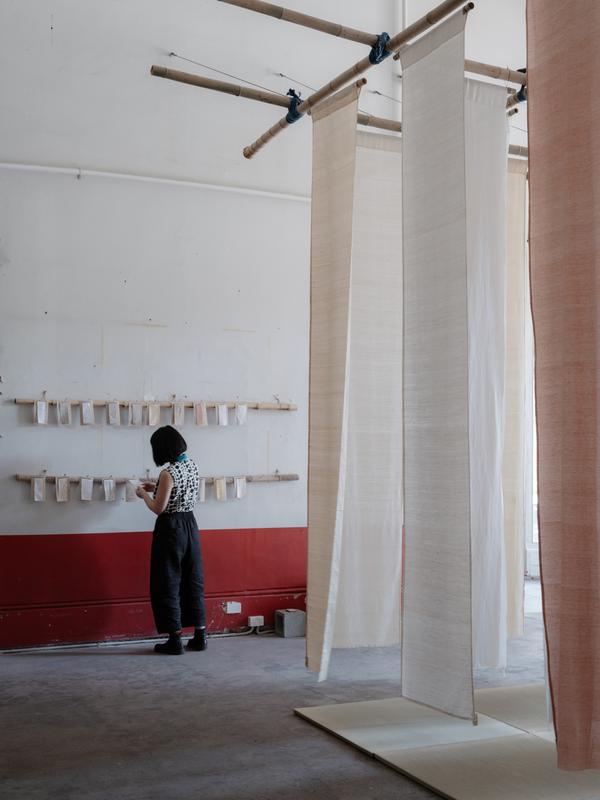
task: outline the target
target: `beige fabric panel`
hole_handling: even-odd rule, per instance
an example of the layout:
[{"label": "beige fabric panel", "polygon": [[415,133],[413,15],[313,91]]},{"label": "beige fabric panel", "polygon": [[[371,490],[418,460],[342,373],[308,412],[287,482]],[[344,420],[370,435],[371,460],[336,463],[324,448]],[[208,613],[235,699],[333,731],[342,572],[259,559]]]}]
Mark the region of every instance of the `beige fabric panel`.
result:
[{"label": "beige fabric panel", "polygon": [[399,643],[400,637],[400,606],[402,523],[402,158],[400,138],[367,133],[358,133],[356,156],[352,249],[347,448],[343,528],[333,647],[379,646]]},{"label": "beige fabric panel", "polygon": [[462,10],[402,52],[403,85],[404,384],[404,476],[405,542],[403,572],[402,646],[402,695],[459,717],[474,718],[472,663],[471,577],[469,477],[468,368],[464,75],[464,15]]},{"label": "beige fabric panel", "polygon": [[313,109],[313,172],[311,226],[311,296],[308,513],[307,666],[324,678],[327,672],[333,634],[339,573],[344,499],[345,447],[347,420],[347,354],[348,348],[351,259],[358,89],[352,86]]},{"label": "beige fabric panel", "polygon": [[526,234],[526,190],[527,162],[509,158],[507,188],[507,284],[506,307],[505,422],[503,470],[504,528],[506,554],[507,624],[509,637],[522,636],[524,625],[524,588],[526,528],[531,516],[527,507],[532,505],[532,422],[531,387],[533,378],[531,368],[531,327]]}]

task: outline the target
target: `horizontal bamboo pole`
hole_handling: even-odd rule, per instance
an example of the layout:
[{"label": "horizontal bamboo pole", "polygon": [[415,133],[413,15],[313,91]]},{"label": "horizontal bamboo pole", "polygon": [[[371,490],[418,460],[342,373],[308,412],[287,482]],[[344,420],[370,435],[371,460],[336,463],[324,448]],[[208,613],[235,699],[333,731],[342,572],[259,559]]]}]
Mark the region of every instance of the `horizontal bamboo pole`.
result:
[{"label": "horizontal bamboo pole", "polygon": [[219,80],[212,79],[197,75],[156,65],[152,65],[150,72],[154,76],[199,87],[217,91],[232,95],[280,106],[289,109],[290,98],[265,90],[259,90]]},{"label": "horizontal bamboo pole", "polygon": [[[402,46],[434,25],[463,4],[463,0],[445,0],[443,2],[427,14],[405,29],[391,38],[386,47],[389,52],[394,52]],[[318,102],[328,97],[373,66],[368,55],[308,97],[298,107],[298,112],[305,113]],[[284,117],[254,142],[243,150],[245,158],[250,158],[268,142],[289,125]],[[475,5],[470,2],[464,6],[464,13],[469,12]]]},{"label": "horizontal bamboo pole", "polygon": [[465,71],[486,76],[491,78],[521,85],[527,84],[527,74],[512,69],[495,66],[480,62],[469,60],[465,60]]},{"label": "horizontal bamboo pole", "polygon": [[516,156],[525,157],[523,158],[528,158],[528,147],[520,145],[509,145],[509,155]]},{"label": "horizontal bamboo pole", "polygon": [[276,18],[285,21],[335,36],[364,44],[373,47],[377,41],[377,35],[362,31],[289,9],[260,0],[220,0],[229,4]]},{"label": "horizontal bamboo pole", "polygon": [[[90,479],[97,483],[101,483],[105,480],[114,480],[115,484],[124,484],[133,480],[138,480],[144,482],[157,482],[158,476],[128,477],[114,477],[110,475],[104,476],[87,476],[47,475],[42,473],[40,474],[19,474],[15,475],[16,481],[29,482],[35,478],[44,478],[48,483],[56,482],[57,478],[68,478],[70,483],[79,483],[81,478]],[[299,474],[285,474],[275,473],[273,474],[234,476],[237,477],[245,477],[246,481],[250,483],[283,482],[294,481],[299,480]],[[217,476],[206,477],[200,476],[209,485],[213,484]],[[234,477],[226,477],[226,482],[230,484],[234,482]]]},{"label": "horizontal bamboo pole", "polygon": [[512,108],[507,111],[507,116],[510,117],[515,115],[519,113],[519,109],[517,108]]},{"label": "horizontal bamboo pole", "polygon": [[[183,72],[159,66],[153,65],[150,70],[152,75],[195,86],[246,98],[287,108],[289,107],[290,98],[270,92],[251,89],[239,85],[218,80],[209,79],[195,74]],[[362,125],[398,132],[402,129],[400,122],[359,112],[357,116],[357,122]]]},{"label": "horizontal bamboo pole", "polygon": [[[128,407],[131,404],[140,404],[145,406],[149,404],[158,405],[164,408],[168,408],[172,407],[174,403],[181,404],[187,408],[193,408],[195,403],[204,402],[207,408],[215,408],[221,405],[225,405],[229,408],[234,408],[240,405],[244,405],[254,410],[294,411],[298,409],[298,405],[291,403],[267,402],[251,401],[247,402],[243,401],[201,401],[179,400],[175,399],[170,401],[124,400],[71,400],[67,398],[60,400],[45,400],[50,405],[55,405],[59,402],[68,402],[75,406],[80,405],[84,402],[92,402],[94,406],[106,406],[110,403],[114,402],[118,402],[120,406]],[[29,398],[16,398],[14,402],[19,405],[32,405],[42,398],[31,399]]]},{"label": "horizontal bamboo pole", "polygon": [[[506,104],[506,108],[510,108],[519,104],[521,101],[518,96],[519,92],[514,92],[510,94]],[[526,95],[526,89],[524,93]]]}]

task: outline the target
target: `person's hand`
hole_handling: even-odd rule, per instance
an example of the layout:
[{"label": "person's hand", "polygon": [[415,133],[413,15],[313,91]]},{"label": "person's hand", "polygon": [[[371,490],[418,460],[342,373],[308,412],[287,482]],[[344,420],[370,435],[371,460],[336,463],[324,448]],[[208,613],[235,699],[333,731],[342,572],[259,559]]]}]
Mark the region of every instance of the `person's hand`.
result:
[{"label": "person's hand", "polygon": [[154,491],[155,487],[156,486],[154,482],[143,482],[141,485],[145,491],[149,492]]},{"label": "person's hand", "polygon": [[144,485],[140,485],[136,487],[136,494],[139,498],[143,498],[146,492]]}]

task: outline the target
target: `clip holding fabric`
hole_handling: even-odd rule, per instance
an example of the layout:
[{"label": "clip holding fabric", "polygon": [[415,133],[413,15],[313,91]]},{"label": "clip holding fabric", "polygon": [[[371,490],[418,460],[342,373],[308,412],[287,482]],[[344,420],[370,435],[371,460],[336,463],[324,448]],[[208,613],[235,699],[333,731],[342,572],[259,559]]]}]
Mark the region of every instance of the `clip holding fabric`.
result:
[{"label": "clip holding fabric", "polygon": [[369,60],[371,64],[378,64],[388,57],[393,53],[387,49],[387,44],[390,40],[390,36],[387,32],[383,32],[377,36],[377,40],[369,54]]},{"label": "clip holding fabric", "polygon": [[291,87],[286,94],[291,97],[288,113],[286,116],[286,121],[290,124],[294,123],[304,115],[296,110],[302,101],[300,95]]}]

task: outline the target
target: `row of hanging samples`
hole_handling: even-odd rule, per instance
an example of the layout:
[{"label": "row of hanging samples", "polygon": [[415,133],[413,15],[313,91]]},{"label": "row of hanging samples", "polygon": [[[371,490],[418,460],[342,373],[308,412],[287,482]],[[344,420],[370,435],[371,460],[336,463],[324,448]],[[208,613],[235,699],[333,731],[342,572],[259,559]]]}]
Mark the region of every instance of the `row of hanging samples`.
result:
[{"label": "row of hanging samples", "polygon": [[[129,502],[137,500],[136,489],[139,484],[135,479],[127,480],[116,480],[110,477],[98,479],[87,477],[82,477],[74,479],[67,476],[48,479],[44,476],[33,476],[31,480],[32,499],[36,502],[44,502],[47,498],[47,484],[53,481],[55,485],[55,498],[57,502],[68,502],[71,497],[71,482],[78,485],[78,496],[81,501],[92,501],[94,497],[94,483],[101,484],[101,495],[99,499],[109,502],[114,502],[118,497]],[[247,478],[243,476],[230,478],[224,477],[212,478],[208,480],[208,484],[213,486],[213,498],[221,502],[225,502],[231,499],[242,499],[247,494]],[[207,502],[207,478],[200,478],[199,485],[198,502]],[[118,489],[122,484],[125,492],[119,494]],[[232,491],[228,491],[228,485],[232,486]]]},{"label": "row of hanging samples", "polygon": [[[247,404],[235,404],[231,409],[227,403],[212,404],[209,410],[206,402],[201,401],[190,404],[183,401],[175,401],[167,404],[156,402],[137,402],[105,401],[105,420],[108,425],[117,426],[123,424],[121,411],[123,406],[126,412],[126,425],[157,427],[161,425],[161,410],[166,407],[172,426],[183,427],[186,419],[186,405],[191,407],[194,423],[198,426],[209,426],[211,416],[217,426],[221,426],[246,424],[248,408]],[[87,426],[94,425],[98,423],[95,406],[99,404],[91,400],[74,403],[69,400],[52,402],[45,400],[36,400],[33,404],[33,423],[46,426],[50,421],[50,406],[54,405],[56,409],[56,424],[66,426],[74,423],[73,405],[78,405],[80,424]]]}]

